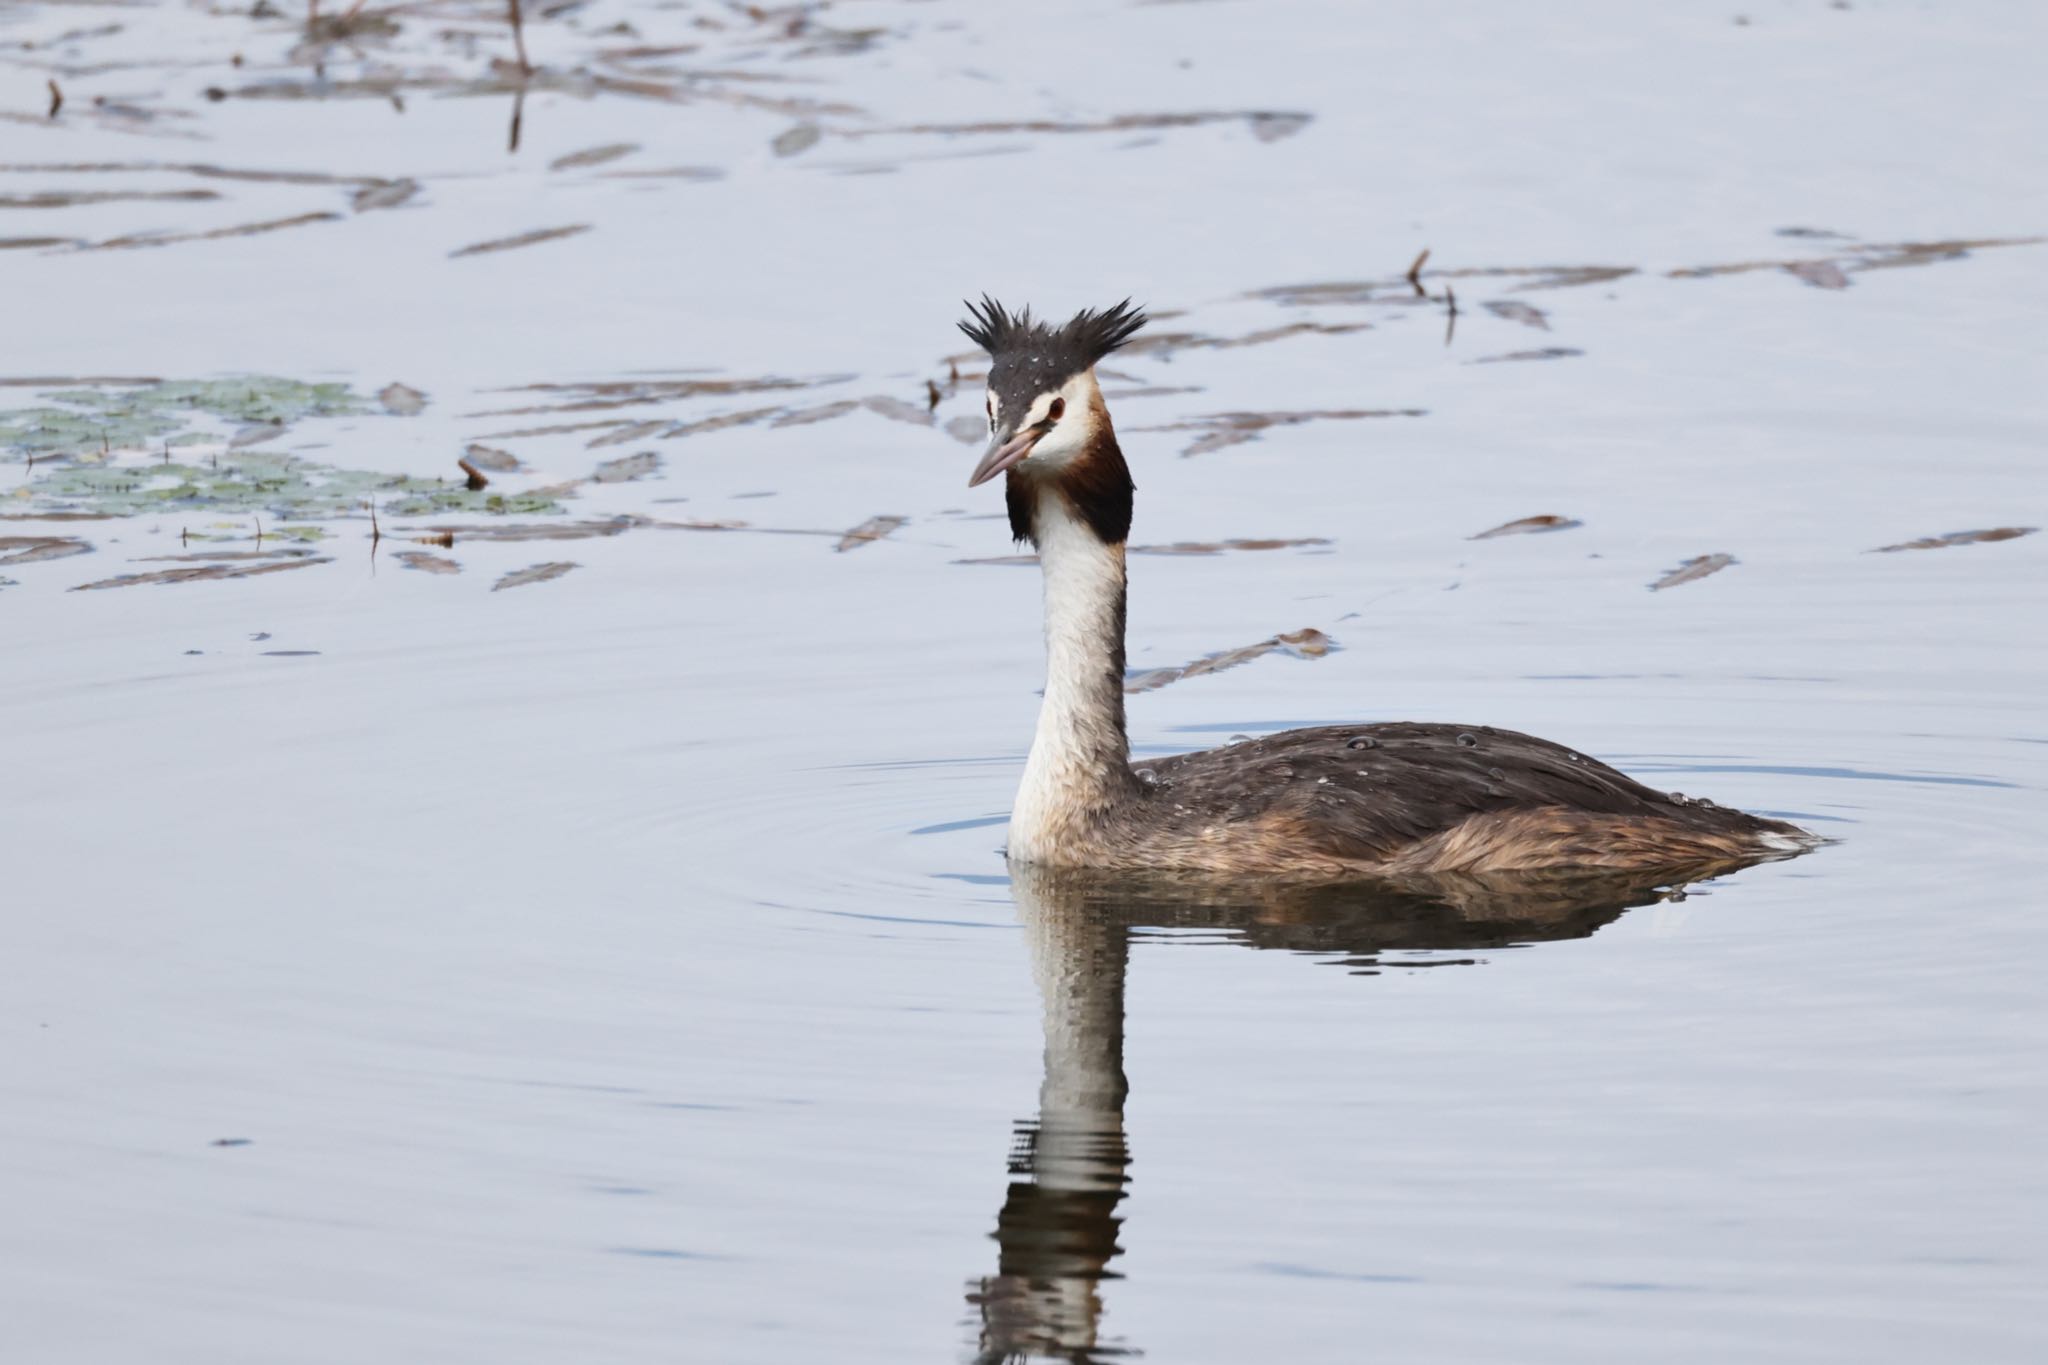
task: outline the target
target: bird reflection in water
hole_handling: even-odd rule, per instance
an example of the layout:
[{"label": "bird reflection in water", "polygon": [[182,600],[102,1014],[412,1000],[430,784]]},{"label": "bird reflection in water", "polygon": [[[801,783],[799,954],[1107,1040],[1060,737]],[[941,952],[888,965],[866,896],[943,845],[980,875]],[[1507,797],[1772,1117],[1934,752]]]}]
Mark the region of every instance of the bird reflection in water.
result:
[{"label": "bird reflection in water", "polygon": [[[999,1246],[996,1273],[971,1282],[967,1298],[978,1318],[977,1365],[1048,1358],[1080,1365],[1139,1353],[1103,1335],[1102,1285],[1111,1278],[1131,1160],[1123,1123],[1128,1087],[1123,1065],[1125,979],[1132,932],[1162,928],[1216,932],[1221,942],[1334,956],[1358,972],[1372,971],[1382,953],[1406,950],[1473,950],[1586,937],[1634,907],[1680,897],[1669,876],[1469,877],[1304,887],[1141,882],[1011,865],[1012,888],[1044,1005],[1044,1069],[1037,1118],[1018,1123],[1009,1162],[1012,1179],[993,1234]],[[1745,863],[1699,867],[1691,879],[1731,872]]]}]

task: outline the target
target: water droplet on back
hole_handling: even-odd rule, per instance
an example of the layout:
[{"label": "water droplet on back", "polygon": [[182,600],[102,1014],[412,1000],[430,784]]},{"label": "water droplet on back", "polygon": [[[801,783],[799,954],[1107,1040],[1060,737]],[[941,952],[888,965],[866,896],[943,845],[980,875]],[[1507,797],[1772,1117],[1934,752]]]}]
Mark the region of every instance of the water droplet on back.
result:
[{"label": "water droplet on back", "polygon": [[1469,733],[1461,733],[1456,736],[1455,742],[1462,747],[1476,747],[1478,743],[1477,737]]},{"label": "water droplet on back", "polygon": [[1378,747],[1378,742],[1375,738],[1368,736],[1357,736],[1348,741],[1347,748],[1355,750],[1372,749]]},{"label": "water droplet on back", "polygon": [[1156,771],[1150,768],[1140,768],[1135,771],[1135,776],[1143,783],[1148,786],[1158,785],[1158,777]]}]

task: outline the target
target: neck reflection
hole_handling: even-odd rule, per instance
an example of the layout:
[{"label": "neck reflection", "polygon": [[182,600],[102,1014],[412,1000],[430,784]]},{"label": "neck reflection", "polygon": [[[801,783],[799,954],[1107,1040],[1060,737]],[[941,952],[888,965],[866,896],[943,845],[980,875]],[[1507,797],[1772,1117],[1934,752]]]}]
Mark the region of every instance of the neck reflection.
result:
[{"label": "neck reflection", "polygon": [[1131,930],[1155,928],[1214,931],[1216,942],[1317,954],[1365,975],[1379,970],[1379,955],[1390,951],[1482,949],[1585,937],[1632,908],[1675,895],[1647,877],[1541,878],[1468,877],[1335,887],[1225,886],[1205,883],[1137,882],[1011,864],[1012,888],[1043,1003],[1044,1069],[1037,1118],[1017,1123],[1008,1165],[1012,1178],[993,1233],[999,1247],[996,1273],[971,1282],[967,1295],[980,1327],[973,1359],[981,1365],[1043,1359],[1080,1365],[1138,1353],[1104,1333],[1102,1287],[1119,1252],[1120,1206],[1129,1185],[1131,1157],[1125,1134],[1124,999]]}]

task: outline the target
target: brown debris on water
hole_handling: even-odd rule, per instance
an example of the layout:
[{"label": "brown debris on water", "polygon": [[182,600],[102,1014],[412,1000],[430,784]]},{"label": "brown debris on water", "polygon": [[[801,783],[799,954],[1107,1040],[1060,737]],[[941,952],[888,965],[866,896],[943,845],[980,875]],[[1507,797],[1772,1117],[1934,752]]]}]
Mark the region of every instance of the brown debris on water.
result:
[{"label": "brown debris on water", "polygon": [[2014,539],[2035,533],[2039,528],[2031,527],[2008,526],[2003,527],[1955,532],[1921,538],[1876,548],[1868,553],[1891,553],[1903,551],[1945,548],[1970,544],[1999,542]]},{"label": "brown debris on water", "polygon": [[565,561],[554,561],[537,564],[508,573],[500,578],[492,587],[492,592],[556,579],[581,566],[575,562]]},{"label": "brown debris on water", "polygon": [[1128,428],[1133,431],[1196,431],[1204,433],[1182,450],[1182,456],[1190,457],[1258,439],[1270,428],[1327,420],[1353,420],[1392,417],[1419,417],[1427,414],[1424,409],[1348,409],[1271,412],[1231,412],[1211,414],[1164,425]]},{"label": "brown debris on water", "polygon": [[404,567],[436,575],[452,575],[461,573],[461,566],[457,561],[432,554],[425,551],[401,551],[394,556]]},{"label": "brown debris on water", "polygon": [[489,480],[476,465],[466,458],[458,459],[458,467],[465,475],[465,488],[469,491],[481,491],[489,486]]},{"label": "brown debris on water", "polygon": [[1472,364],[1481,364],[1528,361],[1538,361],[1577,357],[1586,354],[1581,349],[1569,347],[1546,347],[1535,349],[1518,351],[1477,358],[1465,363]]},{"label": "brown debris on water", "polygon": [[0,565],[14,565],[58,559],[91,552],[93,548],[90,543],[76,537],[52,536],[0,536]]},{"label": "brown debris on water", "polygon": [[1305,659],[1324,657],[1337,648],[1335,642],[1319,629],[1306,628],[1298,631],[1278,634],[1256,643],[1204,656],[1185,665],[1147,670],[1128,675],[1123,686],[1126,693],[1135,694],[1156,690],[1176,681],[1222,671],[1277,651]]},{"label": "brown debris on water", "polygon": [[1657,591],[1697,581],[1738,563],[1734,556],[1723,553],[1713,553],[1698,556],[1684,561],[1649,585],[1650,591]]},{"label": "brown debris on water", "polygon": [[1553,514],[1542,514],[1510,521],[1469,537],[1468,540],[1481,540],[1514,535],[1548,533],[1578,528],[1584,524],[1580,520]]},{"label": "brown debris on water", "polygon": [[137,574],[129,574],[79,585],[70,591],[81,591],[151,584],[165,584],[246,578],[334,562],[331,557],[321,556],[266,559],[260,562],[213,563]]},{"label": "brown debris on water", "polygon": [[895,515],[878,515],[869,518],[858,526],[844,533],[833,549],[837,552],[844,552],[887,537],[908,522],[908,518]]},{"label": "brown debris on water", "polygon": [[589,223],[531,230],[512,236],[473,244],[448,252],[450,258],[459,258],[514,249],[574,236],[592,230]]},{"label": "brown debris on water", "polygon": [[1424,299],[1428,297],[1426,288],[1421,283],[1421,273],[1431,253],[1430,249],[1425,247],[1412,262],[1405,276],[1418,299]]}]

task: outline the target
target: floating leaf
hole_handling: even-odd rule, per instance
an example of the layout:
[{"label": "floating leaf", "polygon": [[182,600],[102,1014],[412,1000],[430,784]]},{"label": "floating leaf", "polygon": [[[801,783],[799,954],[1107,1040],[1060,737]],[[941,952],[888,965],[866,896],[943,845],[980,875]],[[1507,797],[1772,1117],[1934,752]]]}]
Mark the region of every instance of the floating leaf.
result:
[{"label": "floating leaf", "polygon": [[1881,547],[1872,552],[1881,553],[1950,547],[1976,543],[1988,543],[2010,540],[2034,533],[2039,528],[2029,527],[2001,527],[1996,528],[1956,532],[1933,536]]},{"label": "floating leaf", "polygon": [[929,404],[913,403],[888,395],[874,395],[861,400],[861,405],[870,411],[891,419],[915,425],[928,426],[932,424],[932,416]]},{"label": "floating leaf", "polygon": [[38,536],[0,536],[0,566],[57,559],[90,552],[93,548],[87,541],[74,537]]},{"label": "floating leaf", "polygon": [[627,424],[614,429],[587,442],[585,448],[595,448],[644,440],[664,431],[672,424],[662,419]]},{"label": "floating leaf", "polygon": [[789,410],[771,424],[777,428],[814,423],[838,418],[859,409],[861,404],[854,400],[843,400],[810,408]]},{"label": "floating leaf", "polygon": [[485,241],[451,251],[450,258],[458,258],[513,249],[577,235],[591,230],[591,225],[583,224],[533,230],[509,237]]},{"label": "floating leaf", "polygon": [[394,415],[413,416],[422,412],[427,403],[426,395],[402,383],[393,382],[376,395],[386,411]]},{"label": "floating leaf", "polygon": [[1537,329],[1548,331],[1547,315],[1541,310],[1524,302],[1513,300],[1492,300],[1484,303],[1487,310],[1504,319]]},{"label": "floating leaf", "polygon": [[1733,556],[1722,553],[1715,553],[1698,556],[1687,560],[1649,585],[1651,591],[1657,591],[1702,579],[1738,562]]},{"label": "floating leaf", "polygon": [[1783,269],[1811,286],[1833,290],[1847,289],[1850,283],[1848,277],[1836,263],[1830,260],[1789,262]]},{"label": "floating leaf", "polygon": [[599,165],[624,157],[640,150],[640,144],[622,142],[602,145],[567,154],[557,158],[550,163],[550,170],[562,170]]},{"label": "floating leaf", "polygon": [[771,145],[776,157],[787,157],[799,154],[816,144],[822,136],[822,130],[816,123],[806,122],[789,128],[775,138]]},{"label": "floating leaf", "polygon": [[1129,553],[1164,555],[1206,556],[1229,551],[1262,551],[1287,548],[1322,546],[1332,543],[1326,539],[1312,537],[1287,539],[1231,539],[1215,542],[1180,542],[1158,545],[1129,546]]},{"label": "floating leaf", "polygon": [[252,577],[333,562],[329,557],[268,558],[263,562],[210,563],[138,574],[129,574],[79,585],[71,591],[102,589],[149,584],[166,584]]},{"label": "floating leaf", "polygon": [[576,562],[545,562],[514,571],[503,576],[493,585],[492,592],[552,580],[560,577],[579,566]]},{"label": "floating leaf", "polygon": [[1551,514],[1545,514],[1518,519],[1489,529],[1468,538],[1472,540],[1479,540],[1521,534],[1531,534],[1561,531],[1580,527],[1583,523],[1577,519]]},{"label": "floating leaf", "polygon": [[476,443],[466,445],[465,457],[471,465],[492,472],[516,472],[523,467],[519,459],[510,452]]},{"label": "floating leaf", "polygon": [[543,540],[571,540],[614,536],[634,527],[649,524],[640,517],[622,515],[602,520],[576,522],[445,525],[422,528],[426,534],[438,538],[433,542],[451,546],[457,539],[469,541],[521,542]]},{"label": "floating leaf", "polygon": [[1320,658],[1333,651],[1337,645],[1325,634],[1313,627],[1276,635],[1257,643],[1204,656],[1185,665],[1133,672],[1126,676],[1124,691],[1133,694],[1154,690],[1179,680],[1221,671],[1276,651],[1284,652],[1299,658]]},{"label": "floating leaf", "polygon": [[457,561],[432,554],[425,551],[402,551],[395,556],[405,567],[437,575],[452,575],[461,573],[461,566]]},{"label": "floating leaf", "polygon": [[989,434],[986,422],[981,418],[969,416],[961,416],[950,419],[945,425],[945,431],[956,440],[965,443],[978,443],[988,438]]},{"label": "floating leaf", "polygon": [[846,532],[834,547],[836,551],[843,552],[886,537],[907,523],[907,518],[893,515],[878,515],[869,518],[858,526]]},{"label": "floating leaf", "polygon": [[661,457],[654,452],[645,451],[604,461],[596,467],[592,478],[599,483],[617,483],[631,481],[655,472],[661,466]]},{"label": "floating leaf", "polygon": [[1361,419],[1426,415],[1423,409],[1375,409],[1371,410],[1324,410],[1265,412],[1229,412],[1212,414],[1161,426],[1129,428],[1138,431],[1171,431],[1192,430],[1206,433],[1183,449],[1183,456],[1193,456],[1258,439],[1267,429],[1316,421]]},{"label": "floating leaf", "polygon": [[397,207],[413,198],[421,190],[418,181],[407,178],[376,182],[358,190],[352,199],[352,207],[359,212]]},{"label": "floating leaf", "polygon": [[1538,361],[1581,356],[1585,353],[1581,349],[1566,347],[1545,347],[1537,349],[1519,351],[1478,358],[1468,363],[1475,364],[1526,361]]}]

